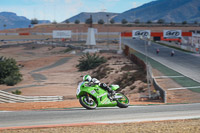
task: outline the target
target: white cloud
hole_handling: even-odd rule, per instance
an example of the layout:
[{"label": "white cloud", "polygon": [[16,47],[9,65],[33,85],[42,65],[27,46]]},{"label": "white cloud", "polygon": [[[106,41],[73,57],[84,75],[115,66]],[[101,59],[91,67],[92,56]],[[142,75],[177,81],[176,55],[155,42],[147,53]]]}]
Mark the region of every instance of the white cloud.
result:
[{"label": "white cloud", "polygon": [[119,2],[121,0],[105,0],[108,2]]},{"label": "white cloud", "polygon": [[133,2],[132,4],[134,9],[135,8],[138,6],[137,2]]},{"label": "white cloud", "polygon": [[136,2],[132,2],[132,4],[133,8],[137,8],[137,7],[141,6],[141,3]]},{"label": "white cloud", "polygon": [[65,0],[65,2],[69,4],[70,3],[72,3],[72,0]]},{"label": "white cloud", "polygon": [[42,1],[47,2],[53,3],[57,0],[44,0]]}]

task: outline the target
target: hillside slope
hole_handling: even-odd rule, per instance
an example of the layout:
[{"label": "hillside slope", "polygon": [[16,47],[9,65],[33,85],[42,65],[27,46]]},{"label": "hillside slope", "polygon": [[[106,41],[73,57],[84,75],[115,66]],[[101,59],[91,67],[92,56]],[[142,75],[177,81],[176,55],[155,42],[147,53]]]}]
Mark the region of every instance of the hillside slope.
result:
[{"label": "hillside slope", "polygon": [[146,22],[150,20],[152,21],[156,21],[160,19],[164,19],[167,22],[178,22],[187,21],[189,22],[200,21],[200,0],[158,0],[143,5],[137,8],[134,8],[130,10],[126,11],[119,15],[114,18],[116,22],[117,21],[122,21],[120,20],[125,19],[129,21],[129,22],[133,22],[137,19],[138,19],[142,22]]},{"label": "hillside slope", "polygon": [[[31,22],[29,19],[23,16],[17,16],[17,14],[16,13],[8,12],[0,12],[0,30],[5,29],[23,28],[28,28]],[[39,20],[39,23],[50,23],[50,21],[46,20]]]},{"label": "hillside slope", "polygon": [[80,22],[85,23],[85,20],[91,17],[89,16],[92,15],[93,21],[95,23],[96,23],[101,19],[103,19],[105,23],[108,23],[106,22],[119,14],[117,13],[102,12],[91,13],[87,12],[83,12],[70,18],[65,20],[64,22],[67,20],[70,22],[74,23],[75,20],[79,20]]}]

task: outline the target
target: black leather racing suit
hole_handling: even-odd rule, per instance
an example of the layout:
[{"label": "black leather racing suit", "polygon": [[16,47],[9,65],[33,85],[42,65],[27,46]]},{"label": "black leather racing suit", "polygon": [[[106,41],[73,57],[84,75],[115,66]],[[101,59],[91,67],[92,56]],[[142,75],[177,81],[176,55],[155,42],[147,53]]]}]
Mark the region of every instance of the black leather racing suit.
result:
[{"label": "black leather racing suit", "polygon": [[107,90],[109,93],[113,94],[114,92],[111,88],[104,83],[99,83],[99,86],[103,89]]}]

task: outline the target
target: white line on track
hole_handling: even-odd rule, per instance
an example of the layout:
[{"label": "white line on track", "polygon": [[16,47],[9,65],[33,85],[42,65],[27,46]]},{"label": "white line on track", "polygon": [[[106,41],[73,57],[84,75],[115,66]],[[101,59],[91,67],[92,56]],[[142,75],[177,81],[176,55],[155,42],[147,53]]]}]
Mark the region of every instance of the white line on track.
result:
[{"label": "white line on track", "polygon": [[140,119],[128,120],[121,120],[107,121],[98,121],[98,123],[111,123],[109,124],[114,123],[124,123],[139,122],[143,122],[154,121],[158,121],[173,120],[179,120],[192,119],[196,119],[196,118],[200,119],[200,115],[195,115],[197,116],[188,116],[182,117],[184,116],[171,117],[167,117],[153,118]]},{"label": "white line on track", "polygon": [[0,111],[0,113],[9,112],[14,112],[12,111]]}]

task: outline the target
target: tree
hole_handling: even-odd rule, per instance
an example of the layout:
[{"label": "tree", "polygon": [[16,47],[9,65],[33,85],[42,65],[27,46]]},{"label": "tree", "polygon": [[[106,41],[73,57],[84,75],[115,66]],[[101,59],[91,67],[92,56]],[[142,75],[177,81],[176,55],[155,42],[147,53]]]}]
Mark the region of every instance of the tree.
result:
[{"label": "tree", "polygon": [[5,24],[3,25],[4,29],[4,31],[7,25]]},{"label": "tree", "polygon": [[194,24],[198,24],[198,21],[194,21]]},{"label": "tree", "polygon": [[171,25],[175,25],[175,23],[174,22],[170,22]]},{"label": "tree", "polygon": [[114,24],[115,22],[114,18],[113,20],[112,18],[110,21],[111,24]]},{"label": "tree", "polygon": [[57,21],[55,20],[51,23],[53,24],[57,24]]},{"label": "tree", "polygon": [[183,25],[187,24],[187,21],[183,21],[182,23]]},{"label": "tree", "polygon": [[149,20],[148,19],[147,24],[151,24],[152,22],[153,21]]},{"label": "tree", "polygon": [[164,19],[160,19],[156,22],[159,24],[164,24],[165,22],[165,20]]},{"label": "tree", "polygon": [[135,24],[139,24],[140,22],[139,18],[138,20],[137,18],[134,22]]},{"label": "tree", "polygon": [[98,24],[104,24],[104,20],[102,19],[101,18],[98,22]]},{"label": "tree", "polygon": [[80,20],[75,20],[74,23],[76,24],[80,24]]},{"label": "tree", "polygon": [[1,69],[0,74],[0,84],[4,84],[9,85],[11,86],[16,84],[22,80],[22,76],[19,71],[19,67],[17,65],[16,61],[14,59],[10,58],[0,57],[0,71]]},{"label": "tree", "polygon": [[66,20],[65,23],[69,24],[70,23],[69,20]]},{"label": "tree", "polygon": [[93,22],[91,18],[89,18],[85,20],[85,23],[88,24],[92,24]]},{"label": "tree", "polygon": [[32,18],[34,19],[31,19],[31,24],[33,25],[38,24],[38,20],[36,18]]},{"label": "tree", "polygon": [[121,23],[123,24],[127,24],[128,22],[126,19],[122,19]]}]

